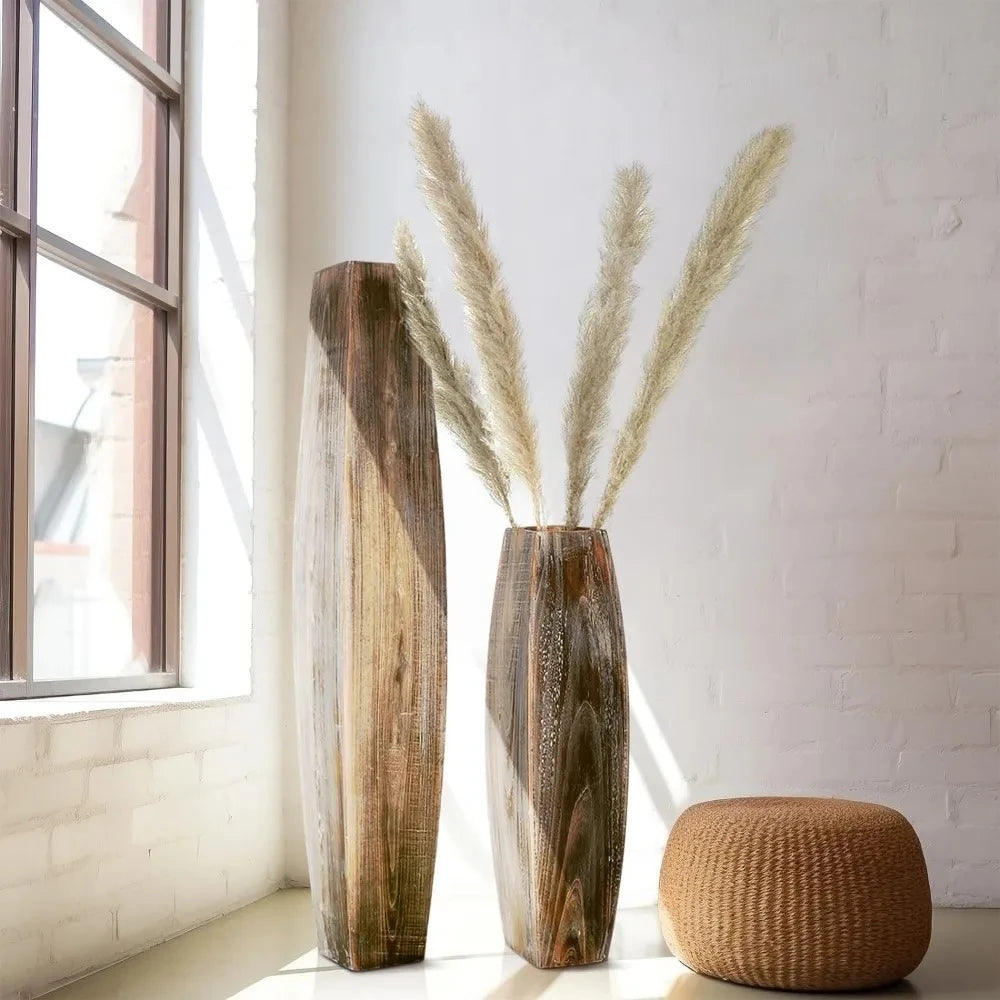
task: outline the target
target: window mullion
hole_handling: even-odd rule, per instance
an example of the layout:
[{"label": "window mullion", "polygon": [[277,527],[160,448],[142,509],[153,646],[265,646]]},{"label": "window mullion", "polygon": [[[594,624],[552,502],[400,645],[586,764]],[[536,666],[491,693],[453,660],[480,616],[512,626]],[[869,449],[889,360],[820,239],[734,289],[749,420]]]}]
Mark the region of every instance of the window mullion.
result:
[{"label": "window mullion", "polygon": [[30,220],[5,205],[0,204],[0,230],[4,231],[15,237],[28,238],[30,234]]},{"label": "window mullion", "polygon": [[0,18],[3,24],[0,62],[2,69],[0,80],[0,135],[4,140],[0,148],[0,205],[12,206],[13,202],[11,195],[15,186],[16,125],[15,118],[15,104],[18,30],[18,7],[20,0],[0,0]]},{"label": "window mullion", "polygon": [[12,514],[13,438],[13,370],[12,301],[14,245],[4,233],[5,216],[12,213],[3,206],[8,200],[13,179],[14,133],[11,110],[13,90],[12,55],[16,47],[16,9],[10,0],[0,0],[0,684],[11,679],[11,587],[13,518]]},{"label": "window mullion", "polygon": [[0,61],[0,686],[7,690],[16,689],[12,632],[13,626],[13,558],[15,527],[13,504],[14,470],[14,309],[13,298],[18,238],[27,237],[29,230],[27,220],[18,215],[14,207],[17,177],[16,148],[16,108],[18,49],[19,0],[0,0],[0,18],[2,22]]},{"label": "window mullion", "polygon": [[180,96],[180,81],[106,21],[86,4],[76,0],[43,0],[45,6],[60,17],[149,90],[165,98],[174,99]]},{"label": "window mullion", "polygon": [[15,88],[15,196],[14,207],[19,214],[29,219],[35,216],[34,154],[37,143],[37,71],[39,0],[14,0],[18,7],[17,27],[17,64]]},{"label": "window mullion", "polygon": [[129,298],[155,309],[175,310],[178,305],[178,298],[176,294],[133,273],[45,229],[39,229],[38,234],[38,249],[45,257]]},{"label": "window mullion", "polygon": [[[180,650],[180,583],[181,376],[182,312],[180,308],[164,316],[160,377],[158,381],[163,393],[162,407],[158,411],[162,421],[157,467],[162,473],[162,489],[157,493],[162,502],[162,530],[158,536],[163,547],[158,567],[163,588],[160,621],[164,670],[179,672]],[[161,189],[166,199],[164,218],[166,247],[165,276],[167,288],[182,301],[183,182],[183,99],[183,94],[168,103],[167,130],[164,171],[167,183]],[[173,77],[179,81],[184,79],[184,50],[185,0],[164,0],[166,25],[165,50],[160,53]]]},{"label": "window mullion", "polygon": [[39,0],[18,0],[18,58],[16,88],[16,175],[15,208],[31,222],[28,236],[18,240],[15,260],[13,329],[14,365],[13,481],[12,621],[11,625],[12,677],[27,681],[27,694],[31,694],[31,657],[33,566],[32,552],[33,470],[33,402],[35,283],[37,237],[37,184]]},{"label": "window mullion", "polygon": [[11,605],[12,582],[13,520],[12,504],[13,482],[13,304],[8,296],[13,287],[16,246],[11,238],[0,235],[0,681],[8,681],[12,678]]},{"label": "window mullion", "polygon": [[17,214],[13,206],[16,186],[16,110],[19,0],[0,0],[0,134],[0,690],[13,691],[22,686],[13,681],[13,556],[15,525],[13,509],[14,461],[14,315],[13,296],[18,238],[29,234],[28,220]]}]

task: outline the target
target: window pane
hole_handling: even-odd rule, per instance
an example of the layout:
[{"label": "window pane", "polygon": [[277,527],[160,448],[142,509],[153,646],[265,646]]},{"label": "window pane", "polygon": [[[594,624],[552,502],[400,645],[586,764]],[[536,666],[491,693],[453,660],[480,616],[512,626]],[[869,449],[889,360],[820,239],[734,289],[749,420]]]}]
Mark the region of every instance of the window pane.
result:
[{"label": "window pane", "polygon": [[15,162],[14,140],[15,136],[15,116],[14,111],[15,81],[16,13],[14,0],[0,0],[0,203],[10,205],[14,202],[13,186]]},{"label": "window pane", "polygon": [[33,662],[35,679],[119,676],[148,671],[151,659],[152,583],[153,359],[155,325],[152,311],[43,259],[38,259],[37,278],[34,455],[34,607]]},{"label": "window pane", "polygon": [[90,43],[44,7],[41,11],[39,70],[38,218],[41,226],[147,279],[155,280],[154,256],[156,225],[156,139],[164,130],[156,98]]},{"label": "window pane", "polygon": [[157,21],[161,0],[88,0],[88,5],[122,34],[153,58],[157,58]]}]

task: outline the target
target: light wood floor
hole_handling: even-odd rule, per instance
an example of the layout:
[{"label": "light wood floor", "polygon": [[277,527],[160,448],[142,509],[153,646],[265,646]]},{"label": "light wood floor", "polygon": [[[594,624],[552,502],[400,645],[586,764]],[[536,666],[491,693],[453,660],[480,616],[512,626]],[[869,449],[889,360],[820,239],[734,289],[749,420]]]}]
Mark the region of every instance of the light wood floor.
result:
[{"label": "light wood floor", "polygon": [[[604,965],[559,972],[540,972],[503,949],[494,905],[486,901],[460,901],[436,907],[431,920],[427,962],[392,970],[350,974],[317,957],[308,894],[306,890],[286,890],[49,995],[55,1000],[297,1000],[316,998],[344,1000],[538,1000],[588,1000],[593,997],[620,1000],[753,1000],[792,994],[742,988],[701,977],[687,971],[663,946],[654,909],[620,912],[610,961]],[[910,979],[873,996],[902,996],[954,1000],[1000,1000],[1000,910],[937,910],[930,953]]]}]

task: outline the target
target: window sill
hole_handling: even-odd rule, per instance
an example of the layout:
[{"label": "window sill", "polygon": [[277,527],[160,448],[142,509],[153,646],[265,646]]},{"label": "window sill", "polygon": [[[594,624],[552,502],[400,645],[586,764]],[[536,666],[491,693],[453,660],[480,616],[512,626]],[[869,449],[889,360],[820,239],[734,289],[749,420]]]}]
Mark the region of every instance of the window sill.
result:
[{"label": "window sill", "polygon": [[247,701],[250,697],[249,688],[222,690],[193,687],[189,688],[173,688],[100,694],[77,695],[0,701],[0,726],[40,720],[57,720],[93,718],[113,713],[146,710],[153,711],[216,706]]}]

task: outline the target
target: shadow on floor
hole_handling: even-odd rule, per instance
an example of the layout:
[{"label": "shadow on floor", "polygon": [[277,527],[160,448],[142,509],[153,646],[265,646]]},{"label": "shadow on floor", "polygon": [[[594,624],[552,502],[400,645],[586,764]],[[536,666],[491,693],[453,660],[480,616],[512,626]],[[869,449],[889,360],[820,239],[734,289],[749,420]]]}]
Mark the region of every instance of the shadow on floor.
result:
[{"label": "shadow on floor", "polygon": [[560,974],[558,970],[540,970],[528,964],[517,970],[495,988],[484,996],[484,1000],[537,1000],[553,983]]}]

